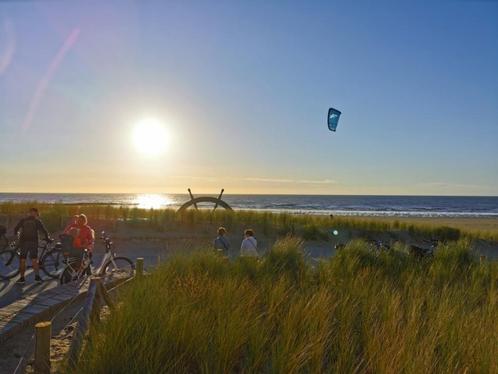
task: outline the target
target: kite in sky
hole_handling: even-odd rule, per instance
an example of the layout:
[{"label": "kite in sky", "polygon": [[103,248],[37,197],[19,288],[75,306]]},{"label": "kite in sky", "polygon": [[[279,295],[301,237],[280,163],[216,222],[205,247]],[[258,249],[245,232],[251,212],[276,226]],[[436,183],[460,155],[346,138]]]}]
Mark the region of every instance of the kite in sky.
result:
[{"label": "kite in sky", "polygon": [[329,108],[328,115],[328,129],[335,132],[338,125],[339,120],[341,113],[340,111],[333,108]]}]

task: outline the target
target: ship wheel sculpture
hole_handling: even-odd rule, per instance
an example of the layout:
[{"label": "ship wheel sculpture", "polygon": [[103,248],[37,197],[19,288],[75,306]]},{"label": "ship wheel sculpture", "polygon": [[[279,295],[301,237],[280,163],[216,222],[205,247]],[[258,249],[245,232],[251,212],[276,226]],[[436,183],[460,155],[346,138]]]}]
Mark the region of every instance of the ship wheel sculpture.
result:
[{"label": "ship wheel sculpture", "polygon": [[196,204],[203,203],[210,203],[214,204],[213,213],[218,207],[218,206],[222,207],[227,210],[231,211],[233,210],[230,205],[221,199],[224,192],[223,188],[217,198],[208,196],[203,196],[195,198],[192,193],[190,188],[188,188],[189,195],[191,200],[190,200],[185,203],[178,209],[177,213],[181,213],[187,210],[189,207],[194,206],[195,209],[198,210],[198,205]]}]

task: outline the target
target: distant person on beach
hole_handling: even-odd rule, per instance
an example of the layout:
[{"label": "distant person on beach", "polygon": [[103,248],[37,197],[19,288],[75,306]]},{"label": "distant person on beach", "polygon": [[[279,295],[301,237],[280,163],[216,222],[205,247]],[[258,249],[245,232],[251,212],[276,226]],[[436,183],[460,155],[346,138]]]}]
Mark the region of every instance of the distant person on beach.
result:
[{"label": "distant person on beach", "polygon": [[223,227],[219,227],[218,230],[218,236],[215,238],[214,243],[214,247],[216,250],[225,254],[228,254],[228,252],[230,248],[230,243],[226,237],[225,238],[226,233],[226,229]]},{"label": "distant person on beach", "polygon": [[240,252],[241,256],[245,256],[258,257],[259,255],[257,251],[257,241],[254,236],[254,231],[251,229],[246,229],[244,233],[244,238],[241,244],[241,250],[240,248],[241,254]]},{"label": "distant person on beach", "polygon": [[38,233],[43,232],[46,241],[51,241],[49,234],[42,222],[39,218],[39,214],[37,208],[31,208],[28,213],[27,217],[21,219],[15,227],[14,230],[14,235],[19,235],[20,260],[19,267],[20,277],[16,283],[24,284],[25,280],[26,260],[28,256],[31,260],[33,269],[35,274],[35,281],[38,283],[43,282],[39,274],[38,252],[39,240]]}]

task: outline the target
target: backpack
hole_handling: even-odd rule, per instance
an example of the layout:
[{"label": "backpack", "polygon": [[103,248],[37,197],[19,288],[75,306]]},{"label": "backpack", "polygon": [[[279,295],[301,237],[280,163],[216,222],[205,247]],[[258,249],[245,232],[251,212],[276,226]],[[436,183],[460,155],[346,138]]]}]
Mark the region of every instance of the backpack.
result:
[{"label": "backpack", "polygon": [[61,235],[60,236],[60,240],[63,252],[69,252],[72,248],[73,250],[73,240],[74,240],[72,236],[68,234],[63,234]]}]

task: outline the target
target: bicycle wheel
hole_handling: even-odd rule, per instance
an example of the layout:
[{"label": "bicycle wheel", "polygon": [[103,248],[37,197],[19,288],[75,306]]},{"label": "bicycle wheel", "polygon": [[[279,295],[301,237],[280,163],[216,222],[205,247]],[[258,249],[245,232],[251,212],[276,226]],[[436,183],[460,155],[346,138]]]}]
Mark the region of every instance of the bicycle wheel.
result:
[{"label": "bicycle wheel", "polygon": [[50,251],[44,254],[40,261],[40,267],[47,276],[54,278],[58,278],[65,269],[65,264],[64,257],[61,251]]},{"label": "bicycle wheel", "polygon": [[60,282],[61,284],[65,284],[70,283],[78,279],[78,273],[76,269],[74,269],[70,266],[66,266],[66,268],[65,268],[60,276]]},{"label": "bicycle wheel", "polygon": [[9,279],[14,277],[19,274],[19,257],[16,251],[12,250],[4,250],[0,252],[0,277],[4,279]]},{"label": "bicycle wheel", "polygon": [[105,263],[103,269],[103,274],[105,277],[120,278],[124,278],[133,276],[135,267],[133,261],[125,257],[114,257],[114,258]]},{"label": "bicycle wheel", "polygon": [[1,237],[0,235],[0,251],[6,250],[9,245],[9,241],[8,240],[5,236],[6,235],[2,235]]}]

